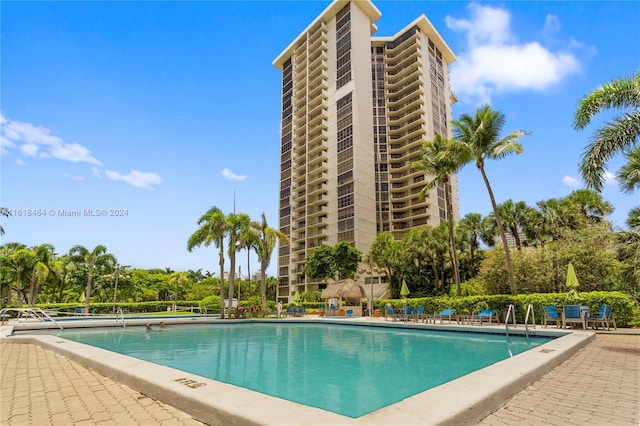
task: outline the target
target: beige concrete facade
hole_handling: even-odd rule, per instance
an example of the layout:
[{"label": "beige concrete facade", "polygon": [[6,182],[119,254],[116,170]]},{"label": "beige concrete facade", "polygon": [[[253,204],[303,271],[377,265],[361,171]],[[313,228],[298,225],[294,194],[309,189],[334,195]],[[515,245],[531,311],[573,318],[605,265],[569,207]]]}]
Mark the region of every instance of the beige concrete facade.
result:
[{"label": "beige concrete facade", "polygon": [[290,302],[295,293],[318,288],[319,283],[308,282],[303,272],[304,259],[319,245],[347,241],[366,253],[378,232],[390,232],[397,240],[414,227],[438,224],[446,219],[445,190],[452,194],[454,218],[458,218],[457,182],[454,175],[448,185],[435,188],[422,200],[418,194],[430,177],[410,168],[410,162],[419,156],[422,141],[433,138],[436,133],[450,137],[451,102],[453,98],[449,84],[448,66],[456,58],[425,16],[420,17],[392,37],[372,37],[381,14],[371,1],[335,0],[275,59],[273,64],[282,71],[281,150],[279,228],[289,239],[289,244],[280,246],[278,258],[279,299]]}]

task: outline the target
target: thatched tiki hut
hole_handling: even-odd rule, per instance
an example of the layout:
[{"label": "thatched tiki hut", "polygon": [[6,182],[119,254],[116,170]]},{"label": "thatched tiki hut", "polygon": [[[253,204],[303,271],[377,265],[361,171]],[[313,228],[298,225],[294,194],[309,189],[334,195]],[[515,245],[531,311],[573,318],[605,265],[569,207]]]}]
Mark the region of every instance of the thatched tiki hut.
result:
[{"label": "thatched tiki hut", "polygon": [[352,310],[354,316],[361,316],[362,314],[361,299],[366,297],[365,289],[352,279],[343,279],[330,284],[322,292],[322,297],[325,301],[329,299],[334,299],[345,300],[347,305],[353,305],[351,306],[343,306],[342,309],[347,310],[347,309]]}]

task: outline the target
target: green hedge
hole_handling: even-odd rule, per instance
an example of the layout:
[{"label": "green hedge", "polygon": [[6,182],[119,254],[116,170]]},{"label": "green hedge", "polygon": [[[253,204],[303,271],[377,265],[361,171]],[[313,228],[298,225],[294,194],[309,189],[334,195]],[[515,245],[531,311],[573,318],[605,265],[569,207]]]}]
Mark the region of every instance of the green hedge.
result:
[{"label": "green hedge", "polygon": [[[121,309],[126,313],[140,313],[167,312],[167,308],[173,308],[174,301],[152,301],[150,302],[124,303],[118,303],[117,308]],[[78,307],[84,307],[84,304],[74,303],[59,303],[55,304],[36,304],[37,307],[44,310],[50,310],[60,312],[68,312],[73,314]],[[90,303],[90,312],[93,314],[111,314],[113,309],[113,303]],[[188,306],[198,307],[201,301],[178,301],[177,305],[183,307]]]}]

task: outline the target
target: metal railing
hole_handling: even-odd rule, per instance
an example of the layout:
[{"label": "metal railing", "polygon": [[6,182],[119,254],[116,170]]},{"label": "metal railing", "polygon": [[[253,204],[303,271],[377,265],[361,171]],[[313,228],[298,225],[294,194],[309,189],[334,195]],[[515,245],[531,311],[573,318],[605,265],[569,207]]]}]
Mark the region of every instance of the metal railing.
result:
[{"label": "metal railing", "polygon": [[117,324],[120,321],[118,320],[122,321],[123,330],[124,329],[126,329],[125,319],[123,311],[121,308],[118,308],[116,312],[115,320]]},{"label": "metal railing", "polygon": [[8,312],[17,312],[17,320],[19,323],[21,319],[35,319],[39,321],[44,321],[45,319],[49,321],[58,327],[63,331],[63,327],[58,323],[49,315],[41,309],[35,307],[33,308],[3,308],[0,312],[0,318],[4,319]]}]

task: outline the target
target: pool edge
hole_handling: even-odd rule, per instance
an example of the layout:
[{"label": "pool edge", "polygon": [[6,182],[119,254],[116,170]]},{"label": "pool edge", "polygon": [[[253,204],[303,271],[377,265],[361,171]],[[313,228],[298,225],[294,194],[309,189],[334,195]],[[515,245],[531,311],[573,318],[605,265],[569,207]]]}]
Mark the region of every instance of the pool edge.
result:
[{"label": "pool edge", "polygon": [[263,424],[267,425],[288,424],[292,419],[296,419],[296,424],[343,424],[347,425],[396,424],[473,424],[501,407],[507,400],[591,342],[596,334],[585,332],[573,332],[512,358],[495,364],[356,419],[287,401],[170,368],[146,362],[54,336],[15,336],[0,339],[4,343],[33,343],[60,354],[86,367],[126,385],[155,399],[173,406],[208,424]]}]

